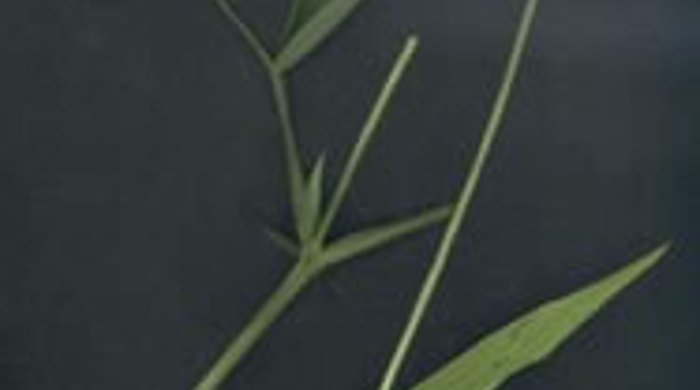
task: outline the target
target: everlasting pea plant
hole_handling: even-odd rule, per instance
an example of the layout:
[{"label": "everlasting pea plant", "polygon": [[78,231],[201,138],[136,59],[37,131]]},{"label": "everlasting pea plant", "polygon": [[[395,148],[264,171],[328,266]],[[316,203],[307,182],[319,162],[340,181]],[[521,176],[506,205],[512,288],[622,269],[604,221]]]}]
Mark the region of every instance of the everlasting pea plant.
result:
[{"label": "everlasting pea plant", "polygon": [[[214,0],[224,15],[238,30],[267,71],[280,128],[288,176],[290,205],[296,228],[295,237],[290,237],[268,228],[270,239],[297,260],[279,285],[193,388],[193,390],[215,390],[220,388],[271,325],[306,286],[328,269],[399,238],[444,221],[446,226],[432,263],[385,373],[377,385],[377,390],[392,390],[410,347],[451,256],[451,250],[469,210],[483,171],[497,137],[538,7],[539,0],[526,0],[520,22],[503,77],[474,160],[467,169],[464,184],[451,203],[426,209],[418,214],[361,230],[339,238],[329,238],[329,232],[370,143],[380,126],[387,108],[419,45],[418,37],[411,36],[407,38],[372,106],[344,168],[328,199],[323,192],[325,156],[318,157],[310,168],[306,167],[297,146],[285,79],[359,7],[363,0],[296,0],[292,2],[280,49],[274,53],[264,46],[253,30],[245,23],[229,0]],[[545,359],[617,294],[660,260],[668,251],[670,244],[666,242],[643,255],[629,265],[590,285],[566,296],[544,304],[491,334],[410,389],[417,390],[490,390],[497,388],[513,375]]]}]

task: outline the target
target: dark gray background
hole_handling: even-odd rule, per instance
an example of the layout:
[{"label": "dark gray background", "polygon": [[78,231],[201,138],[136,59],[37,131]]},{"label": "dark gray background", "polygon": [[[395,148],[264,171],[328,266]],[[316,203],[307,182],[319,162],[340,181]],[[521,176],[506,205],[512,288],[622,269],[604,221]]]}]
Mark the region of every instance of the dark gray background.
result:
[{"label": "dark gray background", "polygon": [[[263,72],[245,44],[210,1],[4,0],[0,8],[0,388],[10,390],[188,389],[290,265],[261,232],[265,221],[289,229],[277,129]],[[490,330],[537,304],[603,275],[670,236],[677,242],[669,259],[622,296],[545,365],[513,379],[505,389],[695,389],[700,318],[693,302],[698,293],[699,182],[700,4],[694,0],[544,0],[507,120],[450,268],[400,382],[413,383]],[[338,226],[338,233],[453,197],[473,153],[498,80],[522,1],[460,0],[372,0],[294,75],[294,102],[306,159],[326,150],[331,157],[331,173],[336,175],[371,101],[406,33],[416,32],[422,36],[422,48],[361,171]],[[226,389],[372,389],[378,379],[436,245],[439,230],[431,230],[332,272],[306,292],[242,366]],[[240,0],[241,12],[272,41],[281,22],[286,1]]]}]

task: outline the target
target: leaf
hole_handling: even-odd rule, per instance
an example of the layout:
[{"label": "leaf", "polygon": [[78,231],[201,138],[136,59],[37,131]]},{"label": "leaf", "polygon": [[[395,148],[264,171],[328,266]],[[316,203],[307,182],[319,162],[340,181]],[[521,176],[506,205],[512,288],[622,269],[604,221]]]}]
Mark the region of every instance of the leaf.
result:
[{"label": "leaf", "polygon": [[272,242],[286,253],[291,256],[296,257],[299,252],[299,248],[296,242],[291,238],[284,234],[269,227],[265,227],[265,231]]},{"label": "leaf", "polygon": [[[280,72],[288,71],[296,65],[326,39],[342,22],[346,20],[363,0],[326,0],[322,7],[318,4],[314,5],[321,7],[302,25],[298,26],[297,30],[288,40],[276,58],[274,62],[276,69]],[[320,0],[314,0],[315,3]],[[315,8],[312,5],[310,9]]]},{"label": "leaf", "polygon": [[336,264],[360,254],[377,248],[388,242],[418,231],[436,223],[443,221],[450,215],[452,206],[443,206],[428,210],[407,218],[364,230],[360,232],[353,233],[330,244],[324,251],[320,260],[325,264]]},{"label": "leaf", "polygon": [[416,386],[411,390],[492,390],[497,388],[513,375],[544,360],[555,351],[560,345],[593,316],[612,298],[658,262],[668,251],[670,244],[666,243],[640,258],[634,262],[600,281],[567,296],[550,302],[542,306],[486,337],[473,348],[461,355]]},{"label": "leaf", "polygon": [[285,27],[283,35],[283,41],[287,42],[291,35],[297,32],[299,28],[309,21],[314,14],[330,1],[328,0],[295,0],[292,4],[291,8]]},{"label": "leaf", "polygon": [[325,163],[325,155],[318,158],[310,175],[304,191],[300,206],[298,225],[299,238],[303,241],[307,240],[314,234],[321,211],[323,184],[323,178]]}]

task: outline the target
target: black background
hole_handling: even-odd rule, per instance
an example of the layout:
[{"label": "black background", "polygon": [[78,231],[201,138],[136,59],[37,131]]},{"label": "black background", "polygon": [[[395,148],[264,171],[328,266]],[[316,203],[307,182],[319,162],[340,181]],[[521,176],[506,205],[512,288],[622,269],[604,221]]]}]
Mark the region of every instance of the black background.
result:
[{"label": "black background", "polygon": [[[1,390],[188,389],[289,267],[289,261],[270,244],[261,228],[267,222],[290,229],[279,140],[265,75],[238,34],[209,1],[4,0],[0,5],[0,384]],[[698,292],[699,181],[700,3],[694,0],[544,0],[505,125],[452,262],[400,382],[414,383],[485,333],[541,302],[599,277],[671,236],[677,241],[672,254],[654,272],[625,293],[545,364],[510,381],[505,389],[694,389],[700,318],[693,302]],[[330,173],[336,176],[373,97],[407,33],[416,32],[422,37],[422,47],[360,172],[337,228],[337,233],[452,198],[474,152],[523,2],[479,0],[371,0],[295,73],[292,83],[295,113],[306,161],[325,150],[331,158]],[[371,389],[376,385],[437,242],[439,230],[434,229],[333,271],[304,293],[226,385],[232,389]],[[241,13],[273,43],[287,2],[240,0]]]}]

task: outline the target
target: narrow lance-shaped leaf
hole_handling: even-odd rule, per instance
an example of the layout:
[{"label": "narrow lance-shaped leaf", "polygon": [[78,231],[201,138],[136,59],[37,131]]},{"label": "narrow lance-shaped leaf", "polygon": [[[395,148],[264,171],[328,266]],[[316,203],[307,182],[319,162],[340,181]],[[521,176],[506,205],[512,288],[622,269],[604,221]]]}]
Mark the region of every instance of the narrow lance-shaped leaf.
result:
[{"label": "narrow lance-shaped leaf", "polygon": [[284,72],[290,70],[305,57],[322,43],[342,22],[346,20],[363,0],[327,0],[325,5],[316,5],[320,7],[303,25],[299,26],[297,30],[285,44],[275,60],[275,66],[279,72]]},{"label": "narrow lance-shaped leaf", "polygon": [[392,241],[409,234],[417,232],[429,226],[445,220],[450,214],[451,210],[451,206],[442,206],[427,210],[417,214],[400,220],[369,228],[362,231],[350,234],[331,243],[324,250],[322,256],[322,262],[327,265],[336,264],[368,251],[375,249]]},{"label": "narrow lance-shaped leaf", "polygon": [[308,239],[312,236],[317,225],[321,209],[323,185],[323,178],[325,163],[325,155],[318,158],[310,175],[304,191],[297,223],[299,236],[302,241]]},{"label": "narrow lance-shaped leaf", "polygon": [[668,251],[670,244],[666,243],[627,266],[596,283],[565,297],[550,302],[486,337],[475,346],[410,390],[495,390],[511,376],[540,362],[549,356],[618,293],[656,264]]},{"label": "narrow lance-shaped leaf", "polygon": [[283,41],[287,42],[290,37],[302,26],[312,18],[314,14],[331,0],[294,0],[292,3],[283,34]]},{"label": "narrow lance-shaped leaf", "polygon": [[282,233],[270,227],[266,227],[265,231],[267,235],[274,244],[283,251],[290,256],[295,257],[300,253],[299,245],[293,239]]}]

